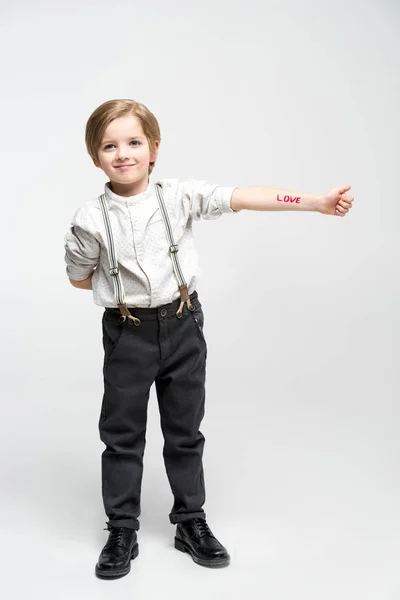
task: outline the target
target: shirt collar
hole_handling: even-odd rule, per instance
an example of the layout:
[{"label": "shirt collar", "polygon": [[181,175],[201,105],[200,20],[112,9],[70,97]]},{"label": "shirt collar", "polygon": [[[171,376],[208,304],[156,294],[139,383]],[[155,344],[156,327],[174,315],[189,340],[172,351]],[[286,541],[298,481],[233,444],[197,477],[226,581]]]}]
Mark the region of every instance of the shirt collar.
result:
[{"label": "shirt collar", "polygon": [[106,194],[107,198],[116,202],[124,204],[135,204],[144,200],[151,196],[154,192],[154,184],[149,181],[148,185],[145,191],[142,192],[133,196],[126,197],[115,194],[109,187],[110,183],[109,181],[105,183],[104,190],[105,195]]}]

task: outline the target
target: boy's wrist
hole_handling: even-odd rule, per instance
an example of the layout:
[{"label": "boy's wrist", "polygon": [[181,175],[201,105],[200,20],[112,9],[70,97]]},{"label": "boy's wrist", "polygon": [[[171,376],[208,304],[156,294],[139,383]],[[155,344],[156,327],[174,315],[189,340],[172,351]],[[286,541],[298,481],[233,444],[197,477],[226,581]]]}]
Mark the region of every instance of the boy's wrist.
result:
[{"label": "boy's wrist", "polygon": [[323,194],[321,195],[315,195],[314,206],[313,210],[316,212],[321,212],[321,209],[324,202],[325,195]]}]

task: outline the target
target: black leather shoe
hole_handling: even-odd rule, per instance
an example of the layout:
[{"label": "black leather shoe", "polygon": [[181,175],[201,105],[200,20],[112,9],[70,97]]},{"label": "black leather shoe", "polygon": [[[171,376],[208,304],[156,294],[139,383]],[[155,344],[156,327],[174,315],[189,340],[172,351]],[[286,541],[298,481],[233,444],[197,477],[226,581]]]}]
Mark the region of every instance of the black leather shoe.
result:
[{"label": "black leather shoe", "polygon": [[108,525],[105,529],[110,531],[109,537],[107,542],[102,550],[95,568],[95,572],[98,577],[110,579],[121,577],[129,573],[131,566],[130,561],[138,556],[137,531],[126,527],[116,527]]},{"label": "black leather shoe", "polygon": [[177,524],[175,540],[175,548],[183,552],[189,553],[194,561],[198,564],[203,566],[216,568],[228,566],[230,562],[230,557],[227,551],[215,537],[204,519],[200,518],[194,518]]}]

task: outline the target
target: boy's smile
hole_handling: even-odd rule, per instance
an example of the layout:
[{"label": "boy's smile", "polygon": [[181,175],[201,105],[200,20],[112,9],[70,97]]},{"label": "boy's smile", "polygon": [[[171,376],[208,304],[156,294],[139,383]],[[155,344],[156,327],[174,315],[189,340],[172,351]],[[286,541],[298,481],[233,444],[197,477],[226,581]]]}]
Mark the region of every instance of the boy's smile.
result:
[{"label": "boy's smile", "polygon": [[93,158],[94,165],[103,170],[110,179],[112,191],[118,195],[129,197],[147,190],[149,177],[148,173],[149,163],[156,160],[158,149],[160,142],[155,142],[155,152],[151,152],[147,138],[144,134],[140,120],[132,114],[112,120],[106,129],[98,151],[98,160]]}]

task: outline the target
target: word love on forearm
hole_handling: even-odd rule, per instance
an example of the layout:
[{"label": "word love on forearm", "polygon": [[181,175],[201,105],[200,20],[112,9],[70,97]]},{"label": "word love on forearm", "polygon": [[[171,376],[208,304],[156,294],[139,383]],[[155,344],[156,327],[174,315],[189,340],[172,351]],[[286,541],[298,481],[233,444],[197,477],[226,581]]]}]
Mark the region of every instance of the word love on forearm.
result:
[{"label": "word love on forearm", "polygon": [[277,201],[280,202],[301,203],[300,202],[301,197],[294,197],[287,195],[285,195],[283,199],[279,198],[279,193],[277,196]]}]

